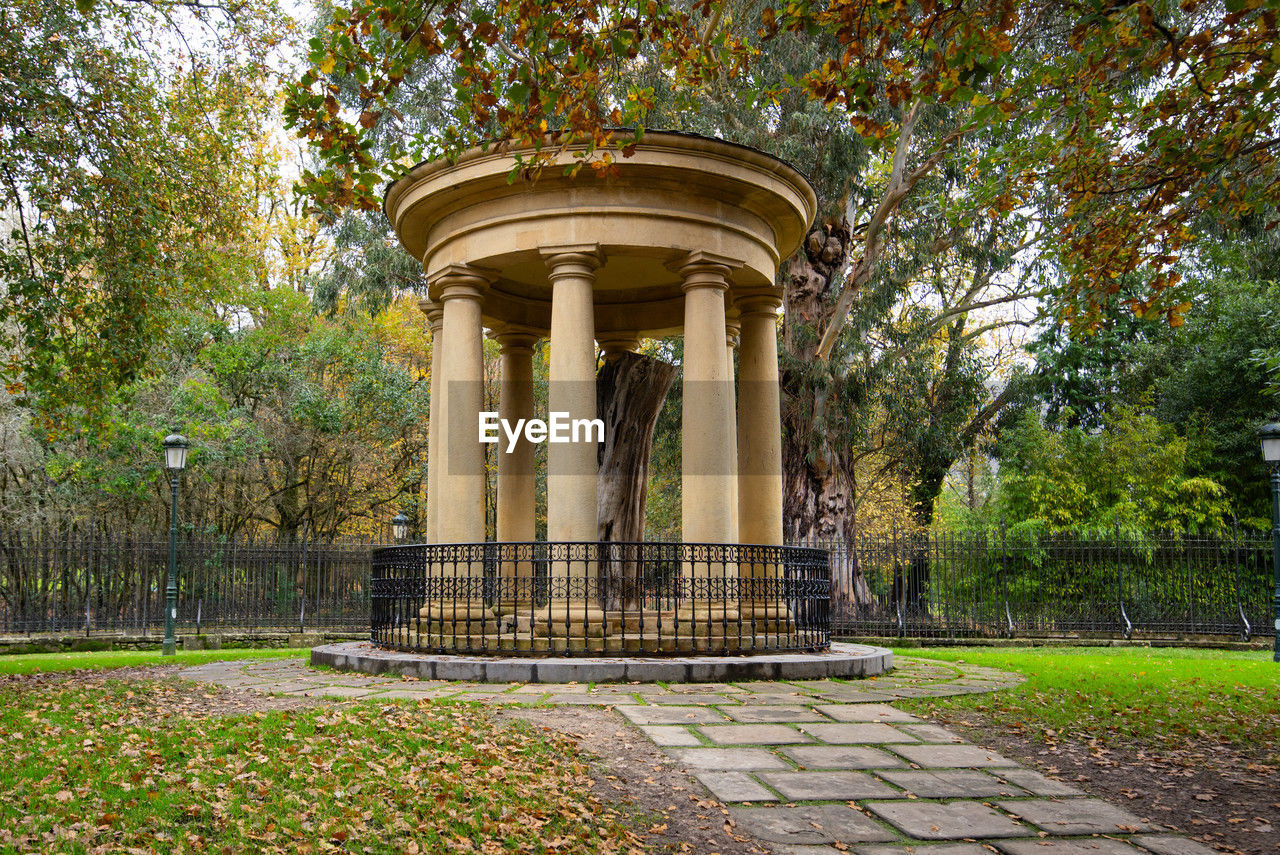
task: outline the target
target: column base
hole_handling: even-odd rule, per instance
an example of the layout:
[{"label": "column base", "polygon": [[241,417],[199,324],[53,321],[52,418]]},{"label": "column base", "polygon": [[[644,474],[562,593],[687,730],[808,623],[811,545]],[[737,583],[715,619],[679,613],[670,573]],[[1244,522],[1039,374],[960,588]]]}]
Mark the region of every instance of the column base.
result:
[{"label": "column base", "polygon": [[547,605],[533,612],[530,621],[532,634],[539,637],[558,638],[568,638],[603,637],[606,633],[605,612],[596,605],[581,601]]}]

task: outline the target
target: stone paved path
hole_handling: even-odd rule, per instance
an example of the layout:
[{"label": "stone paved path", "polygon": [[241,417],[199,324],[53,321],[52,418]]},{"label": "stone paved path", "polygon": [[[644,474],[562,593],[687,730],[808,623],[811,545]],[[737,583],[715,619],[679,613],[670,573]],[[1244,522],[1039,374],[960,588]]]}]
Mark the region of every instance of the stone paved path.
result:
[{"label": "stone paved path", "polygon": [[853,681],[830,680],[720,684],[480,684],[431,682],[313,670],[299,660],[212,663],[183,670],[185,678],[255,691],[349,699],[445,699],[541,705],[587,704],[613,707],[728,807],[739,832],[751,835],[782,855],[832,855],[843,850],[868,855],[1005,855],[1212,855],[1208,847],[1172,834],[1135,815],[1032,770],[890,705],[895,700],[993,691],[1019,684],[1022,677],[988,668],[898,657],[892,675]]}]

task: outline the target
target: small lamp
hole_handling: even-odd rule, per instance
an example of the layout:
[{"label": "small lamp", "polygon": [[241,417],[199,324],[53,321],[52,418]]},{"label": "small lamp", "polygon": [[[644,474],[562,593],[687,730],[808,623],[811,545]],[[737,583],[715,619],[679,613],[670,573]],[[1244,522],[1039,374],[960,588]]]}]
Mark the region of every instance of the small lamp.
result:
[{"label": "small lamp", "polygon": [[410,520],[408,516],[401,510],[392,520],[392,531],[394,540],[400,542],[404,540],[407,535]]},{"label": "small lamp", "polygon": [[179,472],[185,469],[186,458],[189,445],[185,437],[178,434],[171,434],[164,439],[163,443],[165,451],[165,467],[171,472]]},{"label": "small lamp", "polygon": [[1272,422],[1263,426],[1259,431],[1258,435],[1261,442],[1263,458],[1271,468],[1280,463],[1280,423]]}]

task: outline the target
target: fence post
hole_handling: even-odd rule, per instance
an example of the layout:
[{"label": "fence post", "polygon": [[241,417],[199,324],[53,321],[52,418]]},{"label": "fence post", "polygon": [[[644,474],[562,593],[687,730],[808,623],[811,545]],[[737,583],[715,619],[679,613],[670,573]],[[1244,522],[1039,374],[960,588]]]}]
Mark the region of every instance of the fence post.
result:
[{"label": "fence post", "polygon": [[1008,561],[1007,538],[1007,523],[1003,517],[1000,524],[1001,542],[1000,585],[1007,626],[1006,636],[1011,639],[1015,636],[1015,628],[1011,616],[1008,592]]},{"label": "fence post", "polygon": [[1117,595],[1120,615],[1124,623],[1122,633],[1124,640],[1129,640],[1132,636],[1133,626],[1127,615],[1124,602],[1122,548],[1121,537],[1120,520],[1117,512],[1115,523],[1115,534],[1117,569]]},{"label": "fence post", "polygon": [[1241,635],[1244,641],[1248,642],[1251,638],[1252,628],[1244,609],[1243,578],[1242,565],[1240,553],[1240,542],[1238,517],[1233,513],[1233,528],[1232,561],[1235,574],[1238,612],[1242,625]]}]

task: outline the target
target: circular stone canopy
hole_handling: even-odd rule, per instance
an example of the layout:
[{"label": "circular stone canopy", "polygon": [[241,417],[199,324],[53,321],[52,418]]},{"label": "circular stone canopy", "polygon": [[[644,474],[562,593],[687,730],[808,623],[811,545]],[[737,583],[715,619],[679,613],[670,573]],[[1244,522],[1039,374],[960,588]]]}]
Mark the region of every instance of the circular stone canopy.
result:
[{"label": "circular stone canopy", "polygon": [[816,194],[802,175],[788,164],[753,149],[697,135],[647,132],[631,157],[619,157],[609,175],[585,166],[574,176],[565,176],[561,167],[576,162],[568,152],[534,179],[509,180],[515,149],[492,146],[468,150],[453,163],[441,159],[420,164],[389,188],[383,206],[403,245],[426,268],[430,299],[439,300],[439,274],[462,265],[477,270],[493,280],[483,297],[482,318],[489,329],[511,326],[547,331],[551,316],[551,288],[544,256],[550,252],[598,251],[604,259],[593,288],[596,338],[610,333],[654,337],[678,332],[683,325],[683,295],[677,266],[694,252],[730,267],[731,300],[755,294],[782,296],[774,281],[779,262],[796,249],[817,212]]}]

